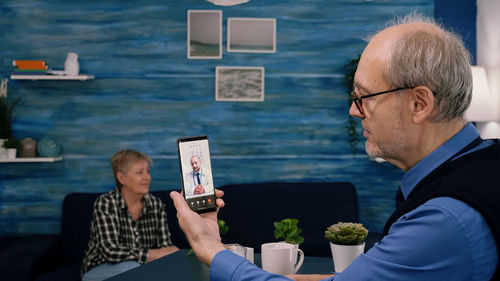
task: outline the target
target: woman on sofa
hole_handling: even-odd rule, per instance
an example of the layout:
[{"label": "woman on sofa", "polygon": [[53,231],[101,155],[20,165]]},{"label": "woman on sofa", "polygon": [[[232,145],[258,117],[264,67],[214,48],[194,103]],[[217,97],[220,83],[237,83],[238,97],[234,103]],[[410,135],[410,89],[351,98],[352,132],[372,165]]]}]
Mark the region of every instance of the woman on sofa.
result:
[{"label": "woman on sofa", "polygon": [[83,281],[92,281],[103,280],[143,264],[180,250],[172,244],[168,227],[164,205],[160,199],[149,193],[149,186],[151,181],[150,168],[152,160],[143,153],[132,150],[120,150],[113,155],[111,162],[116,184],[115,189],[97,198],[94,204],[89,243],[84,258],[81,272]]}]

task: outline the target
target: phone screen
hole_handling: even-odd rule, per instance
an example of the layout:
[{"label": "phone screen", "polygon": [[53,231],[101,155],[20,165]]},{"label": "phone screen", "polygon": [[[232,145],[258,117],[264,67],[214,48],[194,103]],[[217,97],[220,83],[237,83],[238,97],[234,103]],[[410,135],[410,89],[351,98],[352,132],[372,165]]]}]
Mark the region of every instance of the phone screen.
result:
[{"label": "phone screen", "polygon": [[180,138],[177,140],[180,169],[184,196],[188,204],[193,211],[202,212],[214,211],[216,207],[215,200],[215,193],[212,172],[208,138],[207,136],[197,136],[195,137]]}]

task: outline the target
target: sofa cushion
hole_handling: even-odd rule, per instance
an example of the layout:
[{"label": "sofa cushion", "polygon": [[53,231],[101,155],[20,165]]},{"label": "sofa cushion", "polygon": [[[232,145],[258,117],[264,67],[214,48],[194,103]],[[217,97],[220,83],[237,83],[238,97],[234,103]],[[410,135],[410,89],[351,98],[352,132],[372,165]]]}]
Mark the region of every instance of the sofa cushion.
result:
[{"label": "sofa cushion", "polygon": [[73,264],[81,264],[83,256],[88,244],[90,229],[90,225],[92,218],[94,200],[103,193],[73,193],[68,195],[64,198],[62,210],[61,238],[62,250],[62,262],[64,265]]},{"label": "sofa cushion", "polygon": [[58,268],[55,271],[47,273],[37,278],[36,281],[54,281],[58,280],[63,281],[80,281],[81,279],[80,275],[81,265],[79,264],[68,264],[70,265],[65,265]]}]

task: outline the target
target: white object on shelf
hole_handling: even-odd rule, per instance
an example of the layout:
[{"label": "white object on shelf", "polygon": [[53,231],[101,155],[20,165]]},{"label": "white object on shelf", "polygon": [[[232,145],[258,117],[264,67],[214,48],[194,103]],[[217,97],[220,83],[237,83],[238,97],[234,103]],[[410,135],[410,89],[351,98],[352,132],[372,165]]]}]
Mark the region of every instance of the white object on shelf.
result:
[{"label": "white object on shelf", "polygon": [[83,74],[79,75],[11,75],[10,78],[12,80],[90,80],[96,78],[92,75],[86,75]]},{"label": "white object on shelf", "polygon": [[60,157],[35,157],[33,158],[25,158],[5,159],[0,159],[0,163],[7,163],[26,162],[55,162],[60,161],[64,158]]},{"label": "white object on shelf", "polygon": [[67,52],[67,57],[65,61],[64,67],[64,71],[65,71],[67,75],[78,75],[79,73],[79,67],[78,56],[76,53],[72,52],[68,53]]},{"label": "white object on shelf", "polygon": [[18,148],[10,148],[6,149],[6,157],[7,155],[6,159],[8,160],[11,160],[16,159],[17,149]]}]

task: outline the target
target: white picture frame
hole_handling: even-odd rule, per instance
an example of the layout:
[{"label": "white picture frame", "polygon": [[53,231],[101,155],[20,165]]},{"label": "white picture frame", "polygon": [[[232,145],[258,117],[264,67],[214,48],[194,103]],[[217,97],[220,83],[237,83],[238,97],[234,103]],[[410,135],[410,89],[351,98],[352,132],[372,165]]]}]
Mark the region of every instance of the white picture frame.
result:
[{"label": "white picture frame", "polygon": [[222,10],[187,10],[187,59],[222,59]]},{"label": "white picture frame", "polygon": [[264,67],[234,66],[216,66],[215,88],[216,96],[215,94],[216,101],[226,101],[249,102],[263,102],[264,100],[265,74]]},{"label": "white picture frame", "polygon": [[228,52],[262,53],[276,53],[276,18],[230,18],[227,19],[227,48]]}]

